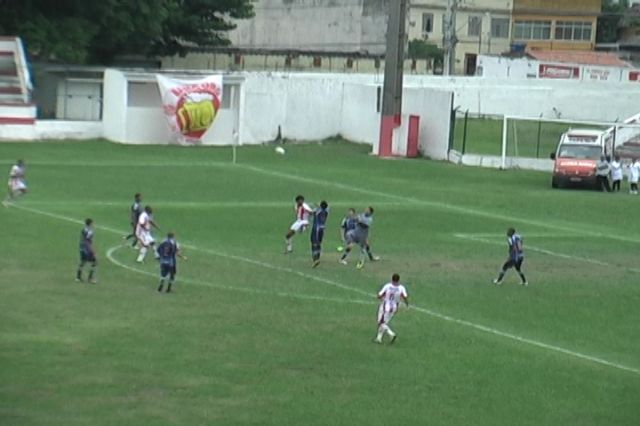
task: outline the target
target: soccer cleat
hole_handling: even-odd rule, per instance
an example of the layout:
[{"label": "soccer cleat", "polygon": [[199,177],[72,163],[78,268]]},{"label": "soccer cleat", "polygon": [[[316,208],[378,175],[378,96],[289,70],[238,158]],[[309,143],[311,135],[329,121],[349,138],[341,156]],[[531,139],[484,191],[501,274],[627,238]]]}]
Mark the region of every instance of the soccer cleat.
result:
[{"label": "soccer cleat", "polygon": [[358,269],[362,269],[364,266],[364,261],[358,261],[356,265],[357,270]]},{"label": "soccer cleat", "polygon": [[493,280],[493,283],[496,285],[500,285],[502,284],[502,280],[500,280],[496,278],[496,279]]},{"label": "soccer cleat", "polygon": [[378,344],[382,344],[382,340],[380,340],[376,338],[372,339],[372,342]]},{"label": "soccer cleat", "polygon": [[393,344],[396,340],[397,339],[397,335],[393,335],[395,336],[392,336],[389,342],[389,344]]},{"label": "soccer cleat", "polygon": [[75,280],[75,282],[83,282],[82,278],[80,278],[76,277]]},{"label": "soccer cleat", "polygon": [[521,285],[526,286],[528,286],[528,281],[525,281],[521,282]]},{"label": "soccer cleat", "polygon": [[375,261],[380,261],[381,259],[381,257],[379,256],[373,256],[372,260]]},{"label": "soccer cleat", "polygon": [[312,263],[312,268],[315,268],[320,264],[320,260],[314,260]]},{"label": "soccer cleat", "polygon": [[344,259],[340,259],[338,262],[341,264],[346,266],[347,265],[348,265],[347,261]]},{"label": "soccer cleat", "polygon": [[88,283],[94,284],[98,284],[98,281],[96,279],[92,279],[88,281],[90,282]]}]

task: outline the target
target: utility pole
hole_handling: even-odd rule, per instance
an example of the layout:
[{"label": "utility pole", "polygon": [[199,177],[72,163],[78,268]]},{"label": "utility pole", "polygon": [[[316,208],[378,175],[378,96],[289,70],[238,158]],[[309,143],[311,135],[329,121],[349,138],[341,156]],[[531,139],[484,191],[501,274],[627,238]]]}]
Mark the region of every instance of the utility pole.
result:
[{"label": "utility pole", "polygon": [[444,39],[443,41],[444,57],[443,71],[444,75],[449,75],[453,74],[455,62],[455,45],[457,44],[456,29],[456,19],[457,7],[459,0],[448,0],[445,14],[444,25]]},{"label": "utility pole", "polygon": [[379,144],[378,149],[378,156],[391,156],[393,131],[401,124],[403,79],[403,74],[406,39],[406,23],[408,0],[393,0],[388,2],[389,6],[389,14],[386,41],[385,68],[383,94],[381,113],[382,112]]}]

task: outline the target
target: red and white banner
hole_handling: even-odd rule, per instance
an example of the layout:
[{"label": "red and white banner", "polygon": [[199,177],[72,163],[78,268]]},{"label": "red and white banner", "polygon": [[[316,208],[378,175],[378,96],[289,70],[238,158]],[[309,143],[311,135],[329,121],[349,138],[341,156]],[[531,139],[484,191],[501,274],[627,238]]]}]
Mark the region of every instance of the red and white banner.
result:
[{"label": "red and white banner", "polygon": [[544,64],[539,64],[539,78],[564,79],[578,79],[580,76],[580,68],[573,66],[567,66]]},{"label": "red and white banner", "polygon": [[179,143],[193,143],[198,142],[214,122],[221,105],[223,89],[221,75],[215,75],[196,80],[186,80],[169,78],[162,75],[156,75],[161,96],[164,113],[166,117],[172,132]]}]

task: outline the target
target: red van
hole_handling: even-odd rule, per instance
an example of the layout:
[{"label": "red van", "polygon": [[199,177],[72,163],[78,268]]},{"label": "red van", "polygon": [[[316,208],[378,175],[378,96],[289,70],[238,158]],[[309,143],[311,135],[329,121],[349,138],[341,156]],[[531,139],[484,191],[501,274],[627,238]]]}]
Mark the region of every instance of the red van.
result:
[{"label": "red van", "polygon": [[572,184],[578,184],[596,187],[596,163],[601,156],[605,154],[604,132],[599,130],[590,130],[572,129],[562,135],[555,152],[550,155],[551,159],[555,160],[552,181],[552,187],[556,188]]}]

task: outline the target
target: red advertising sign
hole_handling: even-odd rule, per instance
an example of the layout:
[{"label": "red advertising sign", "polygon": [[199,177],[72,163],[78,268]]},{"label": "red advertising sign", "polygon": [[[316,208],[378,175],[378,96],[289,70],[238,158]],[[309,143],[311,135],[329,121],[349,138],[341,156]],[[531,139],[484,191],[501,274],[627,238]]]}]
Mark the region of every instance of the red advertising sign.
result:
[{"label": "red advertising sign", "polygon": [[566,79],[578,79],[580,76],[580,67],[568,66],[553,65],[545,64],[539,64],[539,78]]},{"label": "red advertising sign", "polygon": [[629,81],[636,82],[640,82],[640,71],[630,71],[629,74],[629,78],[628,76]]}]

